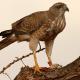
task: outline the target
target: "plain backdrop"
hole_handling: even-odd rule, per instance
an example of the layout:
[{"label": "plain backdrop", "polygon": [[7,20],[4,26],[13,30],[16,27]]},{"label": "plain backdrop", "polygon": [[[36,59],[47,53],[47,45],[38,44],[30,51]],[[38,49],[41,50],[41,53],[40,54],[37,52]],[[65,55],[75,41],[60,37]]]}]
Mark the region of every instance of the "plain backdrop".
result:
[{"label": "plain backdrop", "polygon": [[[11,29],[11,24],[16,21],[23,17],[28,15],[34,12],[39,11],[48,10],[50,6],[52,6],[54,3],[58,2],[62,2],[66,3],[70,10],[70,13],[66,12],[65,17],[66,15],[66,20],[67,24],[65,30],[61,33],[59,34],[55,40],[55,41],[52,54],[52,59],[53,63],[57,63],[62,65],[64,66],[69,63],[71,62],[80,56],[80,0],[0,0],[0,32],[7,29]],[[22,57],[20,56],[25,55],[29,53],[30,52],[32,52],[29,49],[28,44],[27,42],[23,42],[19,43],[16,42],[12,44],[4,49],[0,51],[0,71],[1,71],[3,67],[7,65],[7,64],[11,62],[15,59],[17,59],[14,57]],[[19,73],[21,67],[24,66],[21,62],[20,60],[19,62],[18,62],[13,65],[8,69],[4,72],[7,72],[9,74],[12,79],[13,80],[15,76]],[[45,52],[46,51],[41,51],[43,52],[39,52],[41,53],[37,55],[39,65],[42,66],[48,66],[47,63],[47,58]],[[25,64],[30,66],[34,66],[33,56],[28,57],[30,58],[23,59],[23,60]],[[9,80],[8,77],[2,74],[0,76],[0,80]],[[44,43],[42,41],[41,43],[42,47],[44,47]],[[0,39],[1,40],[2,40],[1,36]]]}]

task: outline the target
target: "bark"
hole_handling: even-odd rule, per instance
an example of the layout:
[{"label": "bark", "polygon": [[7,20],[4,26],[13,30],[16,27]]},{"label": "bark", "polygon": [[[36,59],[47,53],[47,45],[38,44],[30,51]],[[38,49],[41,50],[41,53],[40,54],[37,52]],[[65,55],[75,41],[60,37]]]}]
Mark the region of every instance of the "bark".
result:
[{"label": "bark", "polygon": [[56,70],[45,67],[44,66],[41,70],[42,73],[34,73],[34,69],[30,67],[26,66],[27,67],[22,67],[21,70],[14,80],[80,80],[80,57],[74,61],[66,66],[63,67],[59,69],[54,69]]}]

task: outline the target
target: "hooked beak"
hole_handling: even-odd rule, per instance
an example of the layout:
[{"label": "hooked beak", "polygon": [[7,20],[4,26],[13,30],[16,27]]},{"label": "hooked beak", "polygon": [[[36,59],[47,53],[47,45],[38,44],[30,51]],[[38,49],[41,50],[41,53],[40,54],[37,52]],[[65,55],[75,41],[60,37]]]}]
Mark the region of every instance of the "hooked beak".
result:
[{"label": "hooked beak", "polygon": [[70,12],[69,11],[69,8],[67,7],[66,6],[66,11]]}]

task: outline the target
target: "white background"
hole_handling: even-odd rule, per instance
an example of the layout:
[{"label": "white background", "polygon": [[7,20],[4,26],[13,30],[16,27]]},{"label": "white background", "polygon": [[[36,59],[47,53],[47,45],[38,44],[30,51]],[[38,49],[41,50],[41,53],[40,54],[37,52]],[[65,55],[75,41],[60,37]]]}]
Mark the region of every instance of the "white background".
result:
[{"label": "white background", "polygon": [[[53,63],[58,63],[62,65],[65,65],[71,62],[80,56],[80,1],[78,0],[0,0],[0,32],[7,29],[11,29],[11,23],[15,22],[16,21],[25,16],[37,11],[48,10],[48,8],[54,4],[56,2],[63,2],[67,4],[70,10],[70,12],[68,13],[66,13],[66,20],[67,24],[65,30],[60,34],[58,36],[55,41],[53,50],[52,55],[52,59]],[[13,61],[15,58],[16,57],[22,57],[20,56],[25,55],[29,53],[30,52],[32,52],[29,49],[28,44],[27,42],[23,42],[19,43],[15,42],[15,43],[0,51],[0,70],[9,63]],[[17,75],[20,70],[20,68],[24,65],[19,61],[20,62],[16,63],[8,69],[6,71],[10,76],[12,79],[13,80],[16,75]],[[39,62],[40,66],[48,66],[47,63],[47,59],[45,53],[45,51],[41,52],[41,53],[37,55],[38,59],[38,64]],[[24,59],[25,64],[30,66],[34,66],[33,56],[29,56],[31,57]],[[2,74],[0,76],[0,80],[10,80],[7,77]],[[41,43],[42,47],[44,47],[44,45],[45,44]],[[1,41],[1,36],[0,39]]]}]

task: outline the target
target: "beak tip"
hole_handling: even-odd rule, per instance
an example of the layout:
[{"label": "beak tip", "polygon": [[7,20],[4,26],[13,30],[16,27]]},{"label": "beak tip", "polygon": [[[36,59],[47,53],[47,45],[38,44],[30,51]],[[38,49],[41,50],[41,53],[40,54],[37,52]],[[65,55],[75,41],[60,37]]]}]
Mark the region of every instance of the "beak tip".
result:
[{"label": "beak tip", "polygon": [[65,8],[67,9],[65,10],[69,12],[69,8]]}]

